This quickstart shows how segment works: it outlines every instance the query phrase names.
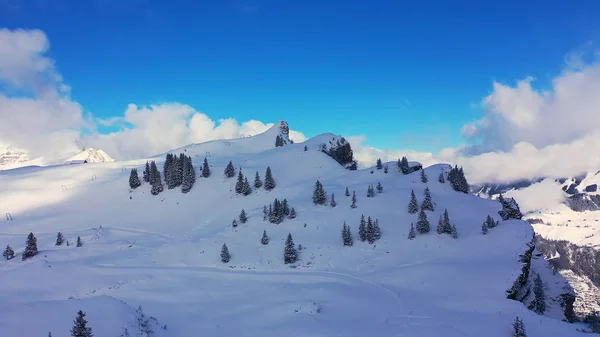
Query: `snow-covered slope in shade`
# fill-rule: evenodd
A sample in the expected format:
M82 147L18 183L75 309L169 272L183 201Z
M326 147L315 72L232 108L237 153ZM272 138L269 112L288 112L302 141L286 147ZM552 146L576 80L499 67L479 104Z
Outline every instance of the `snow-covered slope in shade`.
M0 331L8 335L45 336L51 329L54 336L66 335L77 310L84 310L96 336L114 336L123 328L128 315L105 314L107 297L124 301L131 307L141 306L169 328L156 330L156 337L192 336L420 336L425 337L508 336L515 316L523 318L529 336L579 336L575 326L529 311L522 303L506 299L506 292L522 272L519 256L525 252L534 232L529 224L516 220L505 221L482 236L481 223L489 213L497 220L500 203L457 192L436 180L440 172L450 170L448 165L437 165L424 169L430 180L426 185L420 181L420 171L405 176L390 167L388 174L376 169L348 170L318 148L329 135L318 136L303 143L274 147L279 128L249 138L190 145L172 152L185 152L199 169L207 151L212 173L208 179L199 177L191 191L184 195L176 188L152 197L148 183L130 192L128 184L130 167L142 171L145 160L89 165L70 165L0 172L0 212L10 212L14 220L2 222L0 245L10 244L17 252L16 259L0 263L0 303L7 308L19 308L20 317L37 316L36 324L18 324L0 317ZM251 179L257 170L263 179L269 165L277 185L272 191L254 190L248 197L234 194L236 178L226 179L222 172L229 161ZM421 202L427 185L431 191L436 211L427 213L432 231L408 241L409 228L418 218L406 210L412 189ZM276 198L285 199L297 212L297 219L286 219L278 225L263 221L262 209ZM383 237L373 245L358 240L358 226L361 214L378 220ZM329 199L335 193L337 207L313 205L311 195L317 179L323 184ZM300 261L292 266L283 263L283 247L289 232L297 247L301 244ZM451 222L458 228L458 239L436 233L437 218L448 208ZM40 253L30 260L20 261L25 239L30 230L37 236ZM340 235L343 222L351 226L355 245L343 247ZM366 198L367 186L381 183L384 191L373 198ZM243 208L248 214L248 222L232 229L231 224ZM224 242L230 250L231 262L223 265L218 254ZM54 246L57 231L62 231L71 245ZM357 208L350 208L351 198L344 195L345 187L357 193ZM268 246L259 242L265 229L270 239ZM83 247L73 245L79 235L83 241ZM54 312L44 317L50 307Z

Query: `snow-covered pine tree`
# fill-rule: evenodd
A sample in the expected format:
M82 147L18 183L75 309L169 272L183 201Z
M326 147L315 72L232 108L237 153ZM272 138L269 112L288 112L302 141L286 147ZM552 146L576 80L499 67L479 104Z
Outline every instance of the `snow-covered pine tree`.
M264 188L265 190L269 191L275 188L276 185L274 180L270 166L269 165L266 169L265 175Z
M401 172L406 175L407 174L409 173L410 169L407 157L405 156L403 156L401 160L399 160L398 166Z
M3 256L7 261L13 259L15 255L13 248L9 245L8 244L3 252Z
M415 193L414 194L414 190L412 190L411 193L411 199L408 205L408 211L410 214L414 214L418 212L419 210L419 208Z
M87 326L88 322L85 318L86 314L81 310L79 310L76 317L74 321L74 324L70 332L72 337L93 337L92 328Z
M263 184L262 180L260 178L258 171L256 171L255 176L254 184L254 188L257 189L261 188Z
M482 234L485 235L488 233L488 227L486 223L487 222L483 222L482 225Z
M235 192L238 194L242 194L244 185L244 176L241 169L238 172L238 176L237 181L235 187Z
M232 161L230 161L227 165L225 169L224 170L224 174L227 178L231 178L235 176L235 169L232 163Z
M440 215L438 223L436 230L438 234L442 234L445 233L445 226L441 215Z
M269 238L267 234L266 230L264 230L263 233L261 240L261 244L263 245L267 245L269 242Z
M22 260L25 260L31 258L36 255L38 254L37 241L37 239L32 232L30 232L27 238L26 243L26 247L22 254Z
M244 181L242 190L242 194L245 196L251 194L252 190L252 189L247 178L248 177L244 177Z
M544 314L546 310L546 298L544 290L544 285L542 280L539 274L536 274L534 281L534 290L533 288L534 295L534 299L528 308L539 314Z
M505 199L501 193L498 198L498 200L501 204L503 208L498 213L503 220L514 219L522 219L523 216L517 203L514 198L509 198Z
M297 215L296 216L296 212L294 208L292 207L289 214L288 218L291 219L295 219Z
M459 170L458 174L460 190L461 192L466 193L468 194L470 189L469 185L466 178L462 167L460 167Z
M356 196L355 191L353 191L352 198L352 202L350 207L353 208L357 208L356 201Z
M60 232L58 232L57 234L56 243L55 241L55 246L61 246L63 244L64 240L63 234Z
M421 171L420 178L422 183L427 183L428 181L428 179L425 173L424 169L421 169Z
M438 177L438 182L441 183L445 183L444 175L443 172L441 172Z
M204 159L202 168L201 172L201 176L205 178L211 177L210 176L211 173L209 164L207 158L205 157Z
M351 196L350 195L348 187L346 187L345 192L345 196L347 197Z
M179 158L176 160L177 164L176 169L177 167L177 173L176 178L177 176L177 186L180 186L183 182L184 168L186 160L186 158L184 154L180 152ZM177 158L177 155L173 157Z
M81 239L79 235L77 238L76 245L76 247L82 247L83 244Z
M336 207L337 204L335 200L334 193L332 193L331 197L330 206L332 207Z
M485 222L486 226L489 228L494 228L496 225L496 223L490 215L487 215Z
M421 207L421 209L429 211L434 211L434 208L431 195L429 190L427 186L424 192L424 198Z
M319 180L317 180L315 184L315 188L313 192L313 197L312 197L314 205L321 205L325 204L326 200L326 195L323 186Z
M151 194L153 195L157 195L163 191L164 187L162 182L161 175L157 168L155 161L152 161L150 165L150 183L152 187L151 190Z
M376 162L376 168L379 170L383 168L382 162L380 158L378 158Z
M236 228L238 225L237 221L235 218L232 222L232 228Z
M222 247L220 255L222 264L223 263L228 263L230 260L231 256L229 252L228 248L225 243L224 243Z
M378 193L382 193L383 191L383 187L381 183L379 181L376 186Z
M445 209L443 216L444 232L450 234L452 234L451 223L449 219L449 217L447 209Z
M513 324L513 337L527 337L523 321L517 316L514 321Z
M451 233L450 233L453 238L457 239L458 237L458 235L457 230L455 225L453 224L451 227Z
M305 153L308 149L306 145L305 144L304 148Z
M150 168L148 160L145 165L145 168L143 172L143 181L146 182L150 182Z
M414 228L414 224L412 223L411 223L410 231L409 232L408 239L412 240L416 237L416 233Z
M455 167L451 169L448 175L448 179L450 183L454 190L460 192L465 193L469 193L469 185L464 174L463 167L459 168L455 164Z
M353 246L353 240L350 228L346 223L344 221L342 233L342 237L343 245L346 246Z
M297 261L298 259L298 255L291 233L289 233L285 242L284 255L284 263L287 264L293 263Z
M284 146L283 140L278 134L276 137L275 145L276 147L280 147Z
M172 172L173 174L172 161L172 154L168 153L166 155L165 161L163 165L163 175L167 188L170 189L174 188L173 181L173 177Z
M281 206L282 214L285 216L289 216L290 212L290 210L287 199L284 198L282 202L281 201Z
M389 170L388 167L387 163L384 167L384 173L387 174Z
M366 238L368 242L368 243L372 244L375 242L374 233L375 232L373 222L370 216L369 216L367 220L366 231Z
M367 191L367 195L365 195L369 198L372 197L372 190L371 185L369 185Z
M421 210L419 213L417 222L416 227L417 231L421 234L428 233L430 230L430 224L427 218L425 211Z
M181 189L182 193L188 193L191 189L193 186L195 182L195 170L192 163L191 158L189 157L184 156L183 159L184 164L183 165L183 173L182 178Z
M241 223L246 223L247 219L247 215L244 209L242 209L240 215L239 214L239 219Z
M381 230L378 223L378 219L375 219L373 223L373 237L375 241L379 240L381 237Z
M131 171L129 181L129 185L131 189L135 189L141 185L141 182L138 175L137 169L133 168Z
M268 212L269 212L267 207L265 204L263 207L263 221L267 221L268 217Z
M360 223L359 228L359 237L360 241L364 241L363 242L367 240L367 228L366 221L364 215L361 215Z

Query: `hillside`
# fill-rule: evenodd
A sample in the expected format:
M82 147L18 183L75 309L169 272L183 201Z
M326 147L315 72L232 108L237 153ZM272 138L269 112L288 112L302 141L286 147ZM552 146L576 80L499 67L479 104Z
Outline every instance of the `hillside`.
M394 163L388 163L389 173L377 169L353 170L346 162L349 154L342 138L328 133L294 145L285 137L287 124L280 123L264 133L245 139L213 141L172 150L192 157L197 179L189 194L176 187L152 196L148 182L131 191L128 184L131 169L136 167L141 176L147 159L123 162L24 168L0 172L0 211L13 217L2 225L0 244L14 246L17 257L0 263L0 307L10 315L0 318L0 331L3 335L46 336L50 330L54 336L67 336L77 310L84 310L96 337L118 336L126 327L133 334L138 329L135 308L141 306L145 314L156 317L155 336L401 336L510 336L514 317L522 317L529 336L578 336L577 326L561 322L563 312L556 300L563 286L561 275L552 275L543 260L533 259L527 284L535 274L541 274L548 289L547 315L536 315L522 303L507 299L507 292L521 275L523 266L520 256L527 252L533 235L532 227L522 220L502 221L483 236L480 227L488 214L499 221L500 203L455 191L447 183L437 182L440 172L447 176L450 166L442 164L424 168L428 183L421 182L421 170L403 176ZM273 190L255 189L247 196L235 194L236 177L227 178L222 175L229 160L253 182L256 171L264 181L266 168L271 167L276 186ZM421 204L426 186L430 189L435 211L426 211L432 230L408 240L409 231L418 216L407 211L412 190ZM275 198L286 199L298 216L275 224L263 220L263 206L271 204ZM357 234L361 215L378 220L382 235L375 243L361 242ZM297 248L302 245L297 263L283 263L284 242L290 232ZM312 196L317 179L323 184L328 201L334 193L337 206L313 205ZM436 233L437 221L446 208L459 237ZM34 232L40 253L30 259L20 260L28 232ZM343 223L350 225L355 245L343 246L341 236ZM230 263L221 263L219 254L225 242L231 254ZM208 178L200 177L199 171L206 156L212 173ZM368 186L381 184L384 190L371 198L366 197ZM231 227L243 208L248 215L248 222ZM71 245L54 246L58 230ZM351 208L351 197L344 196L346 187L357 196L356 208ZM153 157L162 175L164 153ZM17 317L34 317L33 324L23 324ZM264 229L270 238L267 246L260 243ZM274 147L277 136L283 140L283 146ZM80 236L83 247L73 245Z
M21 149L17 149L10 146L4 147L5 148L0 147L0 170L6 170L30 166L41 166L58 165L75 161L86 161L89 163L114 162L115 160L102 150L97 150L90 148L85 148L79 152L75 152L72 156L63 158L57 158L50 156L46 156L31 158L30 154L26 151Z

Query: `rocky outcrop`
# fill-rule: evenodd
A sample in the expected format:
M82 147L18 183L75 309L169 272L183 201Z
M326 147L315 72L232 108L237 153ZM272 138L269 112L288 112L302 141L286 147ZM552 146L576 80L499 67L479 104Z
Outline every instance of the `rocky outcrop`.
M351 148L350 143L346 141L343 137L334 137L327 143L321 143L321 151L328 155L338 162L341 165L350 170L357 170L357 163L353 157L353 152Z
M585 187L585 192L596 192L598 187L597 184L592 184Z
M293 142L289 137L289 127L288 123L284 121L280 121L278 127L279 131L275 139L275 147L281 147L288 144L293 144Z

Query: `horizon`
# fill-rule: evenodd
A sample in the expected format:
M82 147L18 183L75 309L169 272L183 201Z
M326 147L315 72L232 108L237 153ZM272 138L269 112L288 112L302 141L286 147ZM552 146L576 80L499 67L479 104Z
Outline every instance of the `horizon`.
M0 143L27 150L33 156L57 157L74 151L77 140L118 160L141 158L193 143L259 133L280 119L289 122L293 139L299 141L327 132L343 135L351 144L360 164L371 165L378 158L388 162L405 155L426 165L441 162L462 165L474 181L498 182L547 176L568 176L600 168L600 135L598 131L600 98L593 95L600 90L600 49L596 43L600 30L590 3L580 8L552 3L542 9L534 4L521 5L518 13L509 6L455 4L438 6L423 4L407 6L394 2L376 5L343 6L341 2L285 4L268 1L234 1L189 3L181 7L152 1L120 4L110 0L81 3L70 1L23 3L9 0L0 2L0 110ZM493 11L493 17L479 15Z

